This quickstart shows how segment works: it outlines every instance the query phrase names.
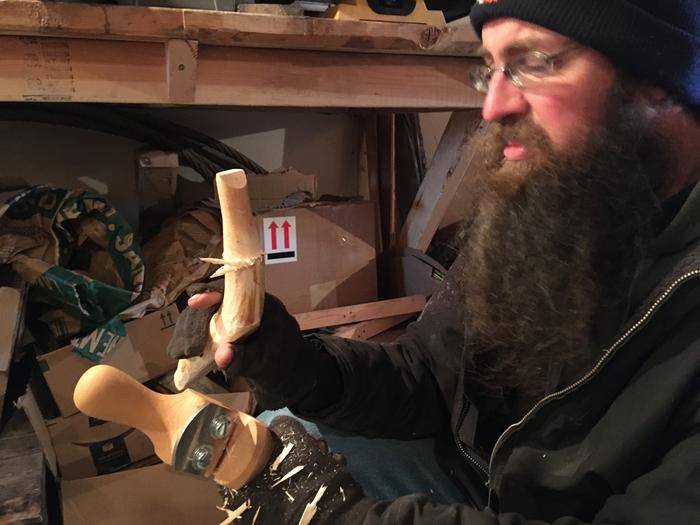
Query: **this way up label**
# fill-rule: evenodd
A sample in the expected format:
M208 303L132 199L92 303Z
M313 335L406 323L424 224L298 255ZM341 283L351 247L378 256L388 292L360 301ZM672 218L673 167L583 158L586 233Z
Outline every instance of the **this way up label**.
M297 242L296 219L293 215L289 217L283 217L263 218L263 227L265 258L265 264L274 264L292 262L297 261Z

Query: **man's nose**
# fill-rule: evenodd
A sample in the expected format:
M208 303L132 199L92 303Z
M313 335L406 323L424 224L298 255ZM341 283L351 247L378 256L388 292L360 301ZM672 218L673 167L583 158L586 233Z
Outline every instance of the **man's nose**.
M495 121L499 122L510 117L519 116L527 112L528 108L528 104L521 90L517 87L500 71L496 71L490 82L488 92L485 98L482 113L484 120L491 122Z

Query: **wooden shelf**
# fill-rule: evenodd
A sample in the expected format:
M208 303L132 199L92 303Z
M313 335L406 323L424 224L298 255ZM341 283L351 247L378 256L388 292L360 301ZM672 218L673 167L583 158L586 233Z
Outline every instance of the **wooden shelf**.
M0 59L3 81L0 85L0 101L37 101L242 107L337 108L365 108L391 110L444 110L480 107L483 98L468 85L467 70L475 61L474 52L479 43L470 26L438 27L391 23L344 21L305 17L281 17L216 11L8 0L0 2Z

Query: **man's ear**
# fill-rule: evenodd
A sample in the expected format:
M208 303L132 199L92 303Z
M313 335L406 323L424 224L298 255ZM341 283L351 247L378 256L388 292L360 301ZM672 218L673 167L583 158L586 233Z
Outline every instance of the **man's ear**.
M675 112L682 111L683 107L674 96L669 93L664 89L655 85L643 84L638 87L636 94L640 102L646 104L650 108L660 112L670 113Z

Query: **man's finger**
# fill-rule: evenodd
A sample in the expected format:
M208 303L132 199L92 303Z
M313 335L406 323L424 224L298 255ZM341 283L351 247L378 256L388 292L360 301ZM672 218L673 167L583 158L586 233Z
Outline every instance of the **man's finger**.
M225 343L218 346L215 355L215 361L217 365L220 369L226 369L231 363L233 359L233 353L234 355L233 346L231 343Z
M223 298L223 294L219 292L203 292L194 295L188 299L188 306L195 308L203 309L212 306L221 302Z

